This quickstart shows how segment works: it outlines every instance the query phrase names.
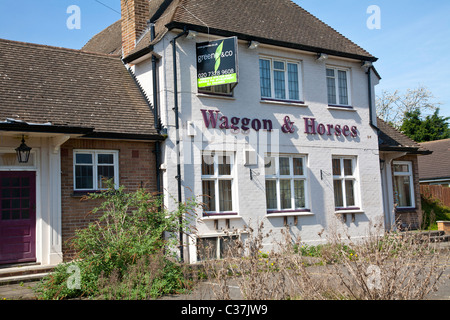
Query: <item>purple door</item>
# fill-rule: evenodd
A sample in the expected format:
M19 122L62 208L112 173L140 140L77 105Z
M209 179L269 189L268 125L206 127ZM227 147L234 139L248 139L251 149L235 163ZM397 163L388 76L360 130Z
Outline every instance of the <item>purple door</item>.
M36 247L35 233L36 225L36 172L14 172L0 172L0 264L6 264L36 261L35 247Z

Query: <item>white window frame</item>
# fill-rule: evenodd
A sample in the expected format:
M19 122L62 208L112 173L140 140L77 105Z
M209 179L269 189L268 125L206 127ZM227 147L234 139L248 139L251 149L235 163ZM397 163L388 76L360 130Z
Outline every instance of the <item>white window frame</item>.
M265 163L267 166L266 159L269 158L275 158L275 174L273 175L267 174L267 170L265 173L265 181L269 180L276 181L277 208L266 208L268 213L268 214L273 213L294 212L309 211L310 207L309 205L308 178L308 168L307 155L302 155L270 154L266 156ZM281 184L280 180L290 180L291 208L281 209ZM304 194L305 206L296 208L295 203L295 185L294 181L299 180L304 181ZM295 158L302 159L303 163L303 175L294 175L293 159ZM280 175L280 158L289 158L289 175ZM266 192L266 207L267 207L267 190Z
M351 70L350 68L331 66L326 66L326 72L328 69L333 70L334 70L335 74L334 77L335 87L336 103L331 103L328 99L328 81L327 84L327 99L328 105L333 106L350 107L352 106L351 91L352 93L351 86ZM348 102L347 104L341 103L340 98L339 92L339 88L338 71L341 71L346 72L347 88L347 92ZM331 78L325 72L326 78L326 79Z
M401 209L406 208L415 208L416 206L415 201L414 180L413 165L411 161L393 161L392 168L394 178L396 176L409 176L410 192L411 202L411 206L404 206L402 207L398 206L396 207ZM395 169L395 165L407 165L408 167L408 172L396 172ZM395 202L395 182L393 182L393 183L394 199L394 204Z
M89 191L106 190L106 188L99 188L97 179L98 173L98 155L101 154L113 155L114 179L115 188L117 189L119 186L119 151L115 150L82 150L78 149L73 151L73 185L74 191ZM91 154L93 157L93 163L91 164L93 167L93 188L86 189L82 188L76 188L76 166L78 165L76 162L76 154ZM82 165L87 165L85 164L79 164Z
M213 159L214 163L214 175L205 175L201 171L202 189L202 194L204 194L203 187L203 181L214 181L215 205L215 211L208 210L204 210L205 216L212 215L237 215L236 206L235 183L235 152L217 151L202 151L202 158L201 163L203 166L204 156L208 157L212 154L215 154ZM220 202L219 181L226 180L231 181L231 191L232 211L220 211ZM228 156L230 160L230 175L219 175L219 156Z
M269 97L265 96L262 96L261 89L262 84L260 79L260 88L261 100L272 100L276 101L297 102L303 103L303 94L302 73L303 75L302 65L301 61L283 58L270 57L264 56L260 56L258 62L261 60L265 60L270 61L270 78L271 94ZM274 63L276 62L283 62L285 67L284 69L285 83L285 99L277 98L275 97L275 93L274 70L275 72ZM289 99L289 81L288 64L293 64L297 65L298 81L299 99ZM260 63L258 64L259 70L259 78L260 76Z
M358 165L356 156L333 156L331 161L339 160L340 164L340 175L334 175L333 168L332 166L333 184L333 199L335 199L334 181L341 181L341 185L343 198L343 206L337 206L335 202L335 209L337 210L356 209L360 210L361 207L359 198L360 192L358 174ZM348 180L353 181L353 190L354 204L352 205L347 204L347 192L345 182ZM352 175L346 175L344 168L344 160L352 160Z

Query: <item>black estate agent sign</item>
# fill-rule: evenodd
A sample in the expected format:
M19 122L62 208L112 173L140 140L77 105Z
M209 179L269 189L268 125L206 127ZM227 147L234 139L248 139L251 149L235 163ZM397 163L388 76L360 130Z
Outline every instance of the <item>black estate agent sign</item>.
M237 61L237 37L232 37L219 40L200 43L197 43L196 49L197 61L197 70L198 86L199 88L226 84L233 84L238 82Z

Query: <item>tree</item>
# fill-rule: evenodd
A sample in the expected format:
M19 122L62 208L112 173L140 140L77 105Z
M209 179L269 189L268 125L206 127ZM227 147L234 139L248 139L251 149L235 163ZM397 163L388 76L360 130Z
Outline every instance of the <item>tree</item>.
M450 130L448 121L450 117L439 116L439 108L431 115L429 115L424 118L421 115L420 109L413 110L406 113L401 125L400 130L412 139L417 142L423 142L432 141L450 138Z
M382 91L381 95L377 97L376 102L377 116L392 125L396 128L399 129L408 112L412 112L418 109L422 114L425 113L435 112L441 103L433 102L434 96L429 90L422 86L415 89L408 89L405 95L401 95L397 89L393 94L387 91Z

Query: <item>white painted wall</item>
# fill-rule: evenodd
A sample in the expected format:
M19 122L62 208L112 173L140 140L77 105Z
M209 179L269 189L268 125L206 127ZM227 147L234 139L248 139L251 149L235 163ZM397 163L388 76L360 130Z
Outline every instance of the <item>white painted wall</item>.
M189 40L182 37L177 40L180 122L182 129L181 156L184 198L202 195L201 172L201 151L205 146L202 136L207 135L206 141L217 141L210 148L217 150L233 150L236 156L236 167L233 199L240 218L230 220L231 228L241 229L246 225L264 220L266 230L273 230L275 237L279 237L284 221L284 217L270 217L266 214L264 154L268 147L278 145L280 153L308 155L308 192L311 214L298 217L298 225L293 225L294 217L288 216L289 227L293 236L299 236L304 242L315 243L323 241L327 231L338 228L346 229L354 237L365 236L370 221L383 220L383 213L377 132L369 125L368 79L360 61L331 57L323 62L316 61L315 55L299 51L261 45L255 50L249 50L244 42L239 42L239 85L235 88L233 98L207 97L196 92L196 63L195 42L208 41L208 37L199 37L195 40ZM259 55L301 60L304 106L282 103L262 103L260 97L259 72ZM173 148L175 144L175 122L173 104L172 46L169 41L177 34L169 33L154 49L161 57L159 71L161 114L162 123L168 130L168 138L165 143L164 158L164 186L166 194L177 195L176 170L176 158ZM358 160L358 178L361 212L356 213L354 223L350 216L344 224L335 212L333 189L332 155L356 156ZM228 129L225 134L219 129L206 130L200 109L220 110L221 114L231 117L269 119L273 121L274 132L270 134L272 140L268 144L252 142L266 134L261 130L257 136L252 129L249 136L241 133L234 135ZM326 69L327 64L351 68L351 98L353 110L336 110L327 106ZM349 138L330 136L308 135L304 133L304 117L315 118L318 123L358 126L358 138ZM151 63L143 62L134 67L138 78L150 97L152 93L151 80ZM219 234L226 224L224 219L218 220L219 231L214 228L214 219L200 219L196 226L200 236ZM251 167L255 175L250 179L249 168L243 165L243 151L250 144L259 152L258 165ZM296 132L290 135L279 131L286 115L295 122ZM193 122L197 133L195 137L186 135L188 121ZM189 249L190 261L195 262L195 249L193 245ZM167 199L169 209L174 209L174 203ZM266 243L269 250L273 243L272 239ZM327 230L322 237L318 235L323 229ZM372 81L374 86L378 79L373 76ZM374 94L372 100L374 106Z
M32 171L36 172L36 255L37 261L43 265L53 265L62 262L61 207L61 177L59 144L69 138L67 136L59 135L50 136L45 134L25 134L30 137L26 140L26 144L31 147L35 157L35 162L27 166L15 167L0 167L0 171ZM0 136L0 150L9 153L15 153L15 149L20 143L20 134L2 134Z

